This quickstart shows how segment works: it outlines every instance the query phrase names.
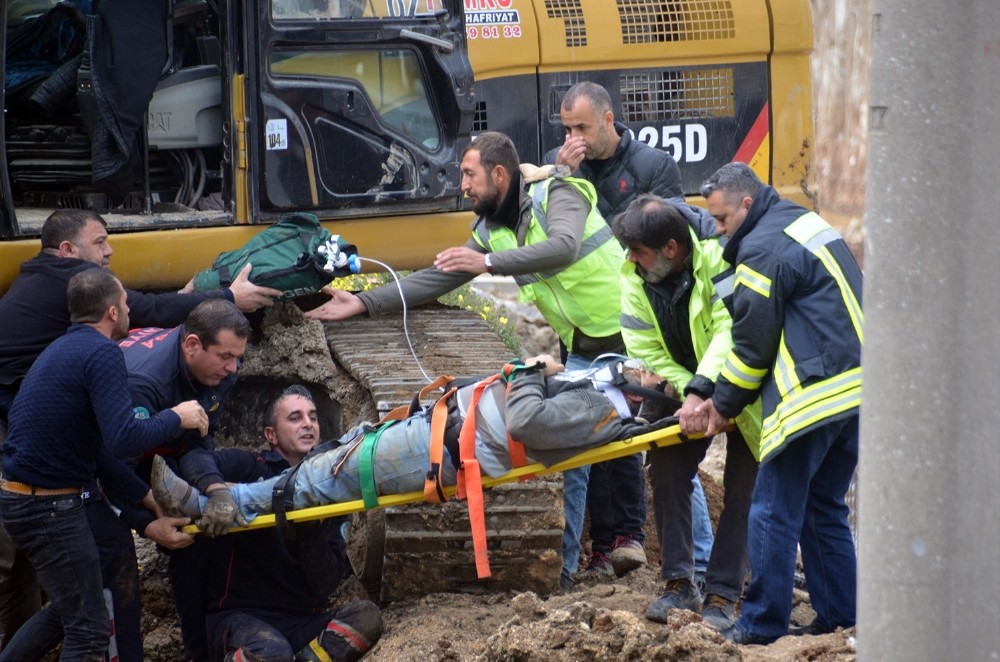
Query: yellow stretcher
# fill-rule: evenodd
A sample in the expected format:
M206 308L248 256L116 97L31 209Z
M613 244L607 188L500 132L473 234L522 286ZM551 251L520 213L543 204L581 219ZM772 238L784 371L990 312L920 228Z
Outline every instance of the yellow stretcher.
M516 468L498 477L483 477L482 484L486 487L512 482L530 476L561 472L578 467L602 462L649 450L655 447L667 447L684 442L679 425L675 423L666 427L587 450L559 463L546 467L540 463L536 463ZM366 510L363 501L357 500L295 510L286 511L287 520L291 522L304 522L345 515ZM386 495L378 498L378 508L423 502L424 498L422 490L401 494ZM231 533L272 527L276 525L275 515L268 514L256 517L248 527L232 527ZM181 530L186 533L195 534L201 531L194 525L187 525ZM449 497L455 493L455 485L444 488Z

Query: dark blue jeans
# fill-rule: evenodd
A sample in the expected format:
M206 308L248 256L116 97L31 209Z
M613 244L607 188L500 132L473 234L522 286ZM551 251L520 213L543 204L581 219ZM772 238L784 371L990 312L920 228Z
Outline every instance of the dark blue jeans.
M617 536L629 536L640 543L644 543L644 528L647 514L644 471L642 454L635 454L592 465L587 488L587 507L590 517L590 535L593 550L609 554Z
M17 630L33 615L40 610L40 591L34 571L26 557L14 544L0 524L0 651L6 647ZM14 395L13 391L7 387L0 386L0 448L6 438L7 430L6 416Z
M4 529L0 525L0 651L6 647L16 631L41 608L40 593L34 570L27 558L14 544Z
M141 662L144 658L140 621L141 611L137 562L131 531L117 516L100 494L90 494L85 500L84 509L99 554L105 604L109 608L114 626L108 649L109 657L124 662ZM41 612L24 627L25 631L10 642L8 654L14 659L39 659L63 640L63 627L59 617L53 610L48 609Z
M311 641L321 634L334 614L329 612L303 616L295 616L257 610L227 610L208 615L206 623L213 662L221 662L227 654L242 648L244 652L252 655L251 659L261 662L292 662L294 655Z
M858 460L858 418L857 414L825 424L795 439L760 467L750 509L748 547L752 578L737 626L752 635L771 641L786 634L790 618L797 545L801 546L808 591L818 624L829 628L854 626L856 616L856 556L845 497Z
M64 634L62 660L102 661L110 637L110 625L102 588L99 554L85 513L82 497L74 495L41 497L26 496L0 490L0 514L4 526L13 541L26 555L36 571L39 582L51 603L25 624L14 638L31 637L32 623L39 619L47 620L46 611L54 610L62 624ZM0 660L16 660L6 649L0 656Z

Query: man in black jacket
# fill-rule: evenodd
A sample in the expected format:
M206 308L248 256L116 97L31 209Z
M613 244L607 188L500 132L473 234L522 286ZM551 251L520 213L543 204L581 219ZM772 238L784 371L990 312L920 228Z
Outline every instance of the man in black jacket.
M361 657L382 634L382 618L377 606L368 601L353 601L333 611L328 609L328 596L349 572L341 527L347 520L346 516L316 522L293 524L290 537L280 527L225 536L212 540L211 549L207 627L212 660L276 660L280 659L349 661ZM321 438L315 403L305 387L289 386L270 405L265 413L263 432L269 448L257 454L233 448L218 451L198 450L187 453L180 461L181 474L202 492L211 496L200 525L212 532L217 523L220 533L226 530L237 512L225 482L254 482L271 478L297 465Z
M193 309L181 326L170 329L151 328L135 329L120 343L128 371L129 390L137 418L179 401L194 399L201 403L208 415L208 434L179 434L154 451L175 461L194 448L214 450L214 436L218 428L220 411L238 379L238 369L251 332L250 324L234 304L218 298L202 302ZM163 526L167 518L156 518L151 512L122 503L116 503L122 510L122 519L136 530L165 548L170 559L168 570L179 617L185 649L192 659L205 659L204 605L207 545L200 539L180 550L174 543L190 537L174 527ZM152 453L136 461L137 474L148 482ZM111 495L113 504L117 495Z
M615 121L611 97L605 88L594 82L585 81L573 85L563 97L559 113L566 133L565 143L546 154L544 161L568 166L575 175L591 182L598 193L598 209L609 224L615 216L625 211L637 196L647 194L668 198L683 196L679 167L671 155L634 139L626 126ZM591 552L586 573L591 574L622 574L644 563L644 527L646 519L645 484L641 456L634 455L591 466L566 473L566 500L585 500L590 516ZM702 487L696 477L694 491L697 569L703 573L713 541ZM707 216L697 221L697 233L701 239L714 235L714 222Z
M560 116L567 135L564 143L546 154L544 162L568 165L575 175L593 183L598 192L598 209L609 223L613 216L624 211L638 195L651 194L666 198L684 195L678 164L669 153L654 148L634 138L625 125L615 121L610 94L603 87L593 82L585 81L572 86L566 93L561 103Z
M64 334L70 325L65 289L72 275L88 269L109 268L112 252L104 219L91 210L66 209L53 212L44 223L41 235L41 250L37 256L23 263L18 276L0 300L0 315L5 329L0 336L0 444L3 440L7 413L22 381L35 360L50 343ZM151 294L126 289L131 322L136 326L170 327L179 324L196 305L209 298L224 298L234 302L246 313L271 304L271 298L281 295L277 291L257 286L248 281L249 271L245 269L229 288L195 294L186 288L179 293ZM24 621L39 609L39 589L32 570L0 526L0 649Z

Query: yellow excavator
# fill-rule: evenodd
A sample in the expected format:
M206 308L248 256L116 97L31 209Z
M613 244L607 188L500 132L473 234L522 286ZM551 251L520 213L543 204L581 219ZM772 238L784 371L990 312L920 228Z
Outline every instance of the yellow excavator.
M426 266L439 249L465 240L470 218L461 201L456 161L470 137L486 129L511 135L524 161L536 163L563 138L558 111L562 95L575 81L594 80L609 89L620 120L642 141L671 153L680 165L686 194L694 196L705 177L727 161L744 160L783 194L804 201L810 195L812 22L808 0L283 0L222 2L218 0L77 0L11 0L0 7L0 20L5 24L3 141L0 156L0 292L10 286L20 262L37 253L40 225L54 208L81 207L98 209L109 223L117 253L113 267L128 285L142 289L179 287L223 250L238 247L263 226L289 211L311 211L367 254L403 270Z
M0 293L16 278L19 264L37 253L43 220L56 208L94 208L107 221L115 253L111 267L129 287L176 290L223 251L239 247L286 212L307 211L370 257L402 270L426 267L441 249L466 241L472 216L459 191L458 163L464 146L481 130L510 134L524 162L536 163L564 138L558 110L565 90L584 79L598 82L610 92L617 117L641 141L671 153L679 164L685 193L697 205L699 184L724 162L744 161L784 196L811 205L812 98L809 63L813 32L809 0L78 0L8 0L1 4L4 115L0 149ZM338 375L358 388L316 382L346 426L411 397L419 380L395 320L360 320L326 327L325 337ZM433 311L410 313L414 334L426 329L429 351L446 365L434 371L468 375L491 371L510 355L498 341L466 348L455 340L489 334L477 315ZM354 556L370 577L381 573L381 563L421 567L422 544L453 561L465 544L460 536L441 535L438 548L417 532L424 515L398 520L396 541ZM542 508L556 520L536 527L541 547L550 546L545 581L555 586L558 579L559 509ZM541 549L518 541L516 523L489 538L508 548ZM513 494L505 498L514 519L527 510ZM448 354L432 339L441 327L448 327ZM511 562L510 582L533 575ZM364 404L340 402L348 392ZM462 573L438 572L446 583ZM528 507L539 502L529 490Z

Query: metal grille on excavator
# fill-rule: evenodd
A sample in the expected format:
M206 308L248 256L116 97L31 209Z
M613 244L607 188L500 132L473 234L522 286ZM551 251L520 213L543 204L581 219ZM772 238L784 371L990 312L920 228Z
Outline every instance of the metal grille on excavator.
M477 579L466 505L461 502L394 507L356 515L351 531L350 556L355 571L368 583L381 579L381 600L386 601L444 591L530 590L545 594L557 588L561 565L561 541L563 525L561 477L554 480L537 480L495 487L486 492L487 535L492 576L488 581ZM409 403L416 392L427 383L410 354L403 331L402 315L355 319L326 326L327 338L334 358L372 398L368 406L384 409ZM463 377L492 374L513 356L477 313L449 308L410 311L407 325L416 351L431 378L441 374ZM344 419L371 417L371 412L345 412Z

